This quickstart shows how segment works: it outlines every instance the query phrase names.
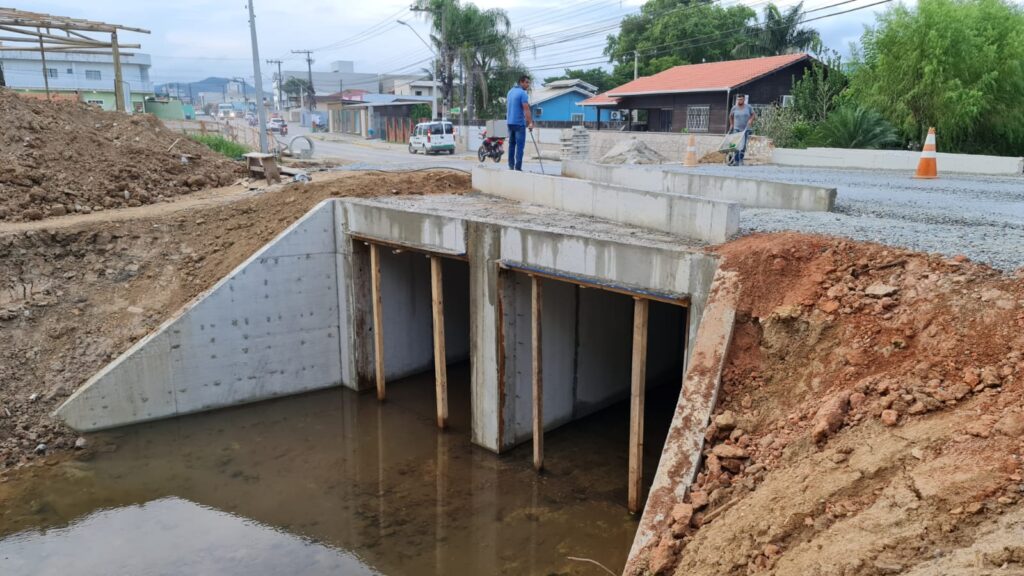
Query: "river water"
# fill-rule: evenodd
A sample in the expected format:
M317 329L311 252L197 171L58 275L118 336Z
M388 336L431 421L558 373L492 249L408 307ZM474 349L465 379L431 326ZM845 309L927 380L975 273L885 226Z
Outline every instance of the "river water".
M618 573L623 567L638 521L626 512L628 404L622 403L545 435L546 472L534 473L528 443L500 457L470 444L468 368L450 367L450 430L442 432L435 428L432 374L389 383L387 403L378 403L373 395L336 389L90 435L91 457L28 469L0 486L0 575L15 576L281 575L364 575L603 574L597 567L567 557L592 558ZM649 486L674 404L671 394L659 399L653 390L648 400L645 476Z

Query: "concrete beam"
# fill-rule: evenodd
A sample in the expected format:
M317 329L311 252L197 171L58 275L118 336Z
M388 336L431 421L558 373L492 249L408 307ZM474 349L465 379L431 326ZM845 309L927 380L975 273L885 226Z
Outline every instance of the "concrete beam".
M711 243L725 242L738 231L740 206L736 203L620 186L590 181L494 169L477 166L472 171L472 184L475 189L487 194L517 201L545 206L568 212L619 222L668 233L681 237Z
M810 211L831 211L834 207L837 192L835 188L830 188L770 181L702 174L664 166L636 166L599 164L570 160L562 162L562 175L573 178L595 181L642 190L686 195L738 203L745 207Z
M917 151L881 150L861 150L826 148L793 149L775 148L772 154L772 162L779 165L874 170L898 170L911 174L915 171L921 154ZM940 153L936 157L940 175L945 172L986 175L1011 176L1020 176L1024 170L1024 157L1011 157Z
M386 241L395 244L412 246L442 254L464 255L467 249L466 245L465 222L459 219L433 214L400 209L392 207L385 209L369 204L360 203L357 199L347 199L339 201L345 212L345 233L355 236Z
M700 465L705 433L718 396L722 373L732 337L740 285L735 272L719 270L715 275L685 377L676 409L637 533L623 574L631 575L646 574L645 567L650 551L658 542L661 535L669 533L672 521L672 509L675 504L682 502L687 491L695 479Z
M89 380L56 410L55 415L77 430L91 431L229 406L336 385L342 381L342 362L339 344L339 299L335 247L333 202L321 203L209 290L184 307L174 318L140 341Z

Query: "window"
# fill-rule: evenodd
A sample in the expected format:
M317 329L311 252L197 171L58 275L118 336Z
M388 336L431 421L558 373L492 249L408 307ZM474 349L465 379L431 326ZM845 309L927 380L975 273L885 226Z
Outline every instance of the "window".
M582 125L584 121L584 114L580 113L571 113L571 122L575 125Z
M782 95L781 106L784 107L792 107L794 103L793 95Z
M149 82L149 67L140 67L140 72L141 82ZM180 86L176 89L180 91Z
M58 76L58 69L54 68L47 68L47 76L50 78L57 78Z
M687 107L686 128L688 132L708 132L709 128L709 123L710 105L692 105Z
M534 108L534 111L533 115L538 118L540 118L543 114L543 108L538 106Z
M73 74L73 69L71 68L67 68L66 71L66 73L70 75Z
M101 71L97 70L85 70L85 78L88 80L95 80L97 81L102 79L101 75Z
M86 101L87 103L88 104L102 107L105 101L101 100L90 99Z
M415 93L416 96L422 96L422 90L416 90Z

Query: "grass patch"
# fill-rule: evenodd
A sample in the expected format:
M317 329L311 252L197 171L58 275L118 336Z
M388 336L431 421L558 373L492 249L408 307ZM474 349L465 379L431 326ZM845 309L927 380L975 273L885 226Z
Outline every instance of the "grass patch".
M196 141L219 153L231 158L237 159L242 157L242 155L249 152L248 148L218 135L192 135L191 138Z

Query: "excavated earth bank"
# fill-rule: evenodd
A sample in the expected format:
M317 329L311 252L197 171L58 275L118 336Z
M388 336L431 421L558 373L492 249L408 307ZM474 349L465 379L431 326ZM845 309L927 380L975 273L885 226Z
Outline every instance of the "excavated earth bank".
M723 379L723 388L707 440L702 471L684 503L673 503L673 526L645 556L643 574L740 575L1024 574L1024 486L1021 456L1024 446L1024 280L1021 273L1009 276L959 258L951 259L826 237L783 233L746 237L717 248L727 268L738 271L742 284L739 318Z
M347 174L320 183L290 185L227 203L169 212L167 204L142 208L154 215L132 219L81 223L81 216L50 220L45 229L5 232L0 225L0 472L74 448L75 434L49 417L49 413L93 374L173 314L195 296L210 287L321 200L334 196L361 197L398 194L464 193L470 189L469 177L455 172L421 172L409 174Z
M81 102L53 101L24 97L0 88L0 221L38 220L45 217L148 204L211 186L225 186L245 174L242 165L166 128L161 121L148 114L129 115L118 112L107 112Z

